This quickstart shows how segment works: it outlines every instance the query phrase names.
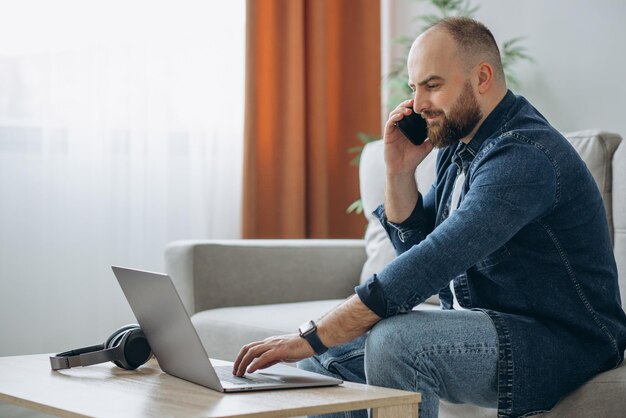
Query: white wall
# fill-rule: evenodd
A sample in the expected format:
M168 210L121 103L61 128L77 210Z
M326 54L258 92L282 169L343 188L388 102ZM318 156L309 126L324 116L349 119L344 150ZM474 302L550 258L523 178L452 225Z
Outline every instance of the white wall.
M521 94L531 101L558 130L569 131L596 128L616 132L626 138L626 2L618 0L474 0L471 4L481 6L475 17L490 28L498 42L520 36L525 37L523 44L535 62L524 62L515 69L521 85L516 93ZM383 9L390 19L386 32L383 23L383 37L414 36L420 26L411 20L421 13L433 11L426 1L402 0L383 0ZM388 55L393 58L394 50Z

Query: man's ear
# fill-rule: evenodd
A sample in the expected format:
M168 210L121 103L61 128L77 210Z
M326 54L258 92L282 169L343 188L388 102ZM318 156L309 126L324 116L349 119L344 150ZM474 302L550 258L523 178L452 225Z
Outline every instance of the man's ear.
M477 71L478 79L478 83L477 87L480 94L486 93L491 87L494 82L494 75L492 66L486 62L481 62L478 66Z

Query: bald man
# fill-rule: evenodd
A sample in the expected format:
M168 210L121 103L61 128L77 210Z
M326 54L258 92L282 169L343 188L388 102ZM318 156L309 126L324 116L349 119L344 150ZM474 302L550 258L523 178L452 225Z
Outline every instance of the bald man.
M576 152L529 102L507 90L497 45L490 31L483 24L467 18L449 18L435 24L414 41L407 62L410 86L415 94L390 113L384 132L384 152L386 167L385 203L375 210L399 257L355 290L355 295L317 321L310 320L294 334L275 337L243 346L232 372L240 376L282 361L300 361L299 367L351 381L422 392L419 417L429 418L438 416L439 399L496 408L500 417L515 417L552 408L560 398L600 372L620 365L626 343L626 317L621 307L615 263L603 203L594 180ZM428 139L417 147L398 130L396 123L413 112L420 113L428 123ZM424 192L415 181L415 169L434 148L438 148L435 183ZM439 294L442 310L416 312L412 309L434 294ZM366 416L366 411L355 411L350 416Z

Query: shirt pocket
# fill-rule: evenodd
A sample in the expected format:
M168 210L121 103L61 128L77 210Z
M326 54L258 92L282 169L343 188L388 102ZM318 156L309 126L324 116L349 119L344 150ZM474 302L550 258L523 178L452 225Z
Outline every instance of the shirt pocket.
M502 246L502 247L495 251L485 258L481 260L473 266L475 271L479 271L494 267L504 261L510 256L510 252L506 246Z

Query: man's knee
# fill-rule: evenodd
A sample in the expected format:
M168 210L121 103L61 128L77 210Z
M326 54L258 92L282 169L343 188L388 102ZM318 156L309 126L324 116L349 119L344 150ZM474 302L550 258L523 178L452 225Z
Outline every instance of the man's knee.
M365 369L368 383L384 386L394 386L390 380L394 380L397 375L397 369L406 367L405 359L402 358L402 354L405 350L401 349L402 344L401 331L394 326L393 321L383 320L373 327L366 341L365 356Z
M389 355L395 344L394 339L395 332L385 319L376 324L371 330L366 341L365 347L366 357L366 367L379 365L385 356Z

